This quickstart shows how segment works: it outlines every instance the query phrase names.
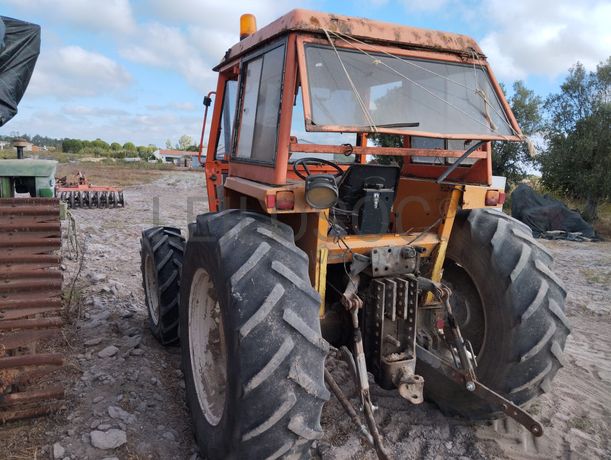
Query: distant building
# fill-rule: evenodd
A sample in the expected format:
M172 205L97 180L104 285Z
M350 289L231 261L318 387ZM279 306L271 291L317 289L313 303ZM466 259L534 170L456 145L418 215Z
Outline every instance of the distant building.
M166 163L172 163L178 166L193 168L196 168L201 166L198 160L198 152L194 152L178 150L159 149L152 153L156 159ZM202 163L205 162L205 155L202 153Z

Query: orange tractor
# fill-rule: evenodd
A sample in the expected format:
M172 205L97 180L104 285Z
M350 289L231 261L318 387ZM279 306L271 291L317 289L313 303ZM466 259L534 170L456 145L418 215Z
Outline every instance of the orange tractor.
M524 141L520 129L480 47L470 37L296 9L258 31L250 14L241 18L241 41L228 50L219 66L205 167L210 212L190 223L186 239L176 227L158 227L143 231L141 255L144 287L152 332L164 345L180 340L187 397L197 440L204 455L209 459L302 457L323 433L320 423L322 406L333 391L381 458L393 457L377 428L368 374L383 388L396 388L408 402L434 401L444 412L478 420L508 415L538 437L544 429L522 406L548 389L559 367L569 329L564 312L565 289L551 270L552 258L524 225L501 212L504 190L492 184L491 141ZM365 424L324 365L329 350L338 350L353 370ZM203 100L207 111L212 93Z

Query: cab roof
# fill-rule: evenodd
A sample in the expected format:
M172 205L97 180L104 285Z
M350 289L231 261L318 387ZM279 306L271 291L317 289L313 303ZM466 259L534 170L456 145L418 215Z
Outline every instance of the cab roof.
M486 57L474 39L464 35L412 27L362 18L346 16L300 9L294 9L236 44L228 50L221 62L214 70L218 70L224 65L238 57L272 39L290 32L301 32L324 35L324 30L335 31L363 40L415 49L420 49L464 55L472 57L474 53L481 58Z

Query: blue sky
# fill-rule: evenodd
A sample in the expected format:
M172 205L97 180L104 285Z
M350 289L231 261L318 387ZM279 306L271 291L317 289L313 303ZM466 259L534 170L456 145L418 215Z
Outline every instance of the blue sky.
M164 145L167 138L174 142L185 133L198 140L201 126L203 95L214 88L216 75L210 70L237 39L240 13L255 13L260 27L295 7L300 7L466 34L475 38L488 56L497 77L508 87L517 79L526 80L527 86L544 96L557 90L569 67L579 60L591 69L608 56L611 49L611 4L608 0L463 0L356 0L348 2L334 0L299 0L295 1L259 0L238 2L211 0L0 0L0 14L40 24L43 32L42 52L29 88L20 105L18 115L0 130L0 134L25 133L56 137L101 138L110 142Z

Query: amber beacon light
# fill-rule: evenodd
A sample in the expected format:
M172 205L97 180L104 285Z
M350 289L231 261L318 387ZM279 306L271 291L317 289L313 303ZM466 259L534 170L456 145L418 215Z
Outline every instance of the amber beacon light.
M240 18L240 40L242 40L256 32L257 29L256 24L256 17L252 14L243 14Z

